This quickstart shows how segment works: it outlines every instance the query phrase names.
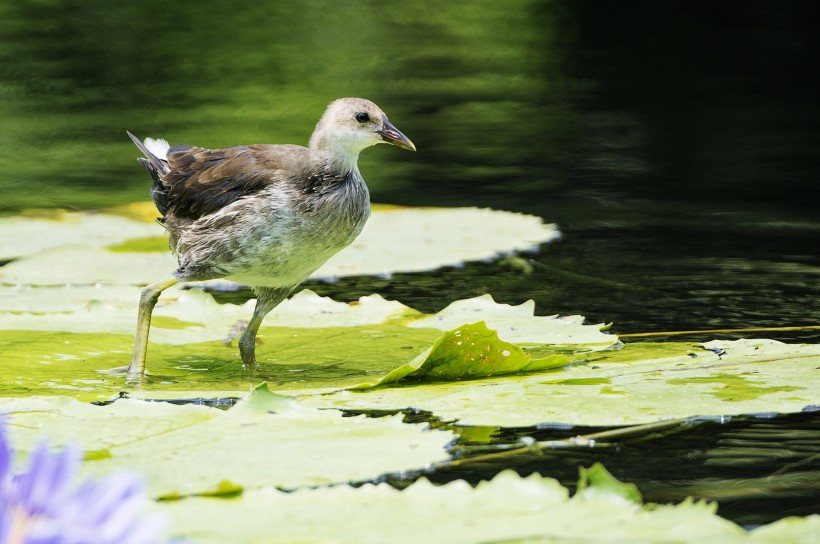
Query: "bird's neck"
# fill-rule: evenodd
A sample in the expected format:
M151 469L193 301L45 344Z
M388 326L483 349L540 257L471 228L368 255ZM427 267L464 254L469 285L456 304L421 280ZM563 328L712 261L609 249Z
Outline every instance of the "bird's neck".
M354 154L348 153L332 152L327 150L310 148L310 163L305 190L309 194L326 194L337 190L346 185L351 181L358 181L363 183L357 164L358 153Z
M357 163L359 152L340 148L328 148L321 146L314 147L312 144L310 150L311 161L314 170L319 170L344 177L354 171L358 171Z

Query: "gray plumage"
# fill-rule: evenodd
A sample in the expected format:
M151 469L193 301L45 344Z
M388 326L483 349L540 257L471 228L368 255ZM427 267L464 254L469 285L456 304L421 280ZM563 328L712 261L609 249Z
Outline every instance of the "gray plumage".
M150 313L161 291L176 282L225 278L253 287L257 295L257 309L239 343L244 363L255 364L255 335L263 317L325 261L352 242L361 231L370 213L369 192L356 164L360 150L378 143L388 143L415 151L414 144L392 125L374 103L357 97L332 101L319 121L307 148L294 145L250 145L211 150L187 145L168 146L163 140L141 140L128 133L145 157L138 159L153 177L151 194L169 236L169 243L180 264L170 279L146 287L141 298L137 340L128 373L131 378L143 375Z

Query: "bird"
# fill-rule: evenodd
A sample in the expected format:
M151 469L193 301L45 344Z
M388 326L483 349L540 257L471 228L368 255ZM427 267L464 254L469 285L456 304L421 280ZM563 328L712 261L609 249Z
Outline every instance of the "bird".
M238 342L243 365L256 367L256 335L264 317L327 260L356 239L370 215L370 194L356 162L363 149L383 142L415 152L415 145L395 126L375 103L362 98L340 98L330 103L316 125L307 147L289 144L260 144L211 149L186 145L170 146L166 140L147 138L143 141L126 131L143 156L137 159L153 178L150 194L169 237L169 247L177 258L178 266L167 278L148 285L141 292L133 354L126 373L129 380L140 380L144 375L151 316L161 292L177 283L223 278L252 287L256 297L254 312Z

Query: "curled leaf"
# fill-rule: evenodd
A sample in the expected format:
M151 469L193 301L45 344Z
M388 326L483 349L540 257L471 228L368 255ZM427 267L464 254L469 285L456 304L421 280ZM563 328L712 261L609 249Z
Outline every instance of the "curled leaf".
M542 358L533 358L519 346L500 339L497 332L488 328L483 321L458 327L440 336L431 346L409 362L395 369L377 381L361 384L353 389L364 389L405 381L452 381L559 368L568 365L572 362L569 356L561 354L555 354Z

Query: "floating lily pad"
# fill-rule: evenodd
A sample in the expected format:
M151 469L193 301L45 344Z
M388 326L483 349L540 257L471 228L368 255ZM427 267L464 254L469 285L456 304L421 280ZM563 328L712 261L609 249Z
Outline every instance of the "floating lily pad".
M417 272L465 262L492 258L515 251L524 251L536 248L539 244L559 239L560 233L555 225L545 224L536 216L474 208L395 208L383 211L375 210L361 234L352 245L332 258L315 273L314 277L388 274L395 272Z
M18 314L35 314L66 313L84 310L94 303L100 303L133 307L140 295L140 288L130 285L70 285L62 285L33 287L29 285L0 285L0 320L9 315ZM180 289L172 288L163 293L163 300L168 300L179 296ZM0 328L14 328L15 319L6 321Z
M446 381L470 379L558 368L569 364L573 361L569 356L558 354L541 358L533 358L517 345L500 340L496 332L488 329L484 321L470 325L464 325L446 333L438 338L433 345L406 364L394 370L376 382L363 383L354 389L361 389L405 381Z
M285 493L274 490L253 490L233 499L193 498L158 506L159 510L169 513L178 536L205 544L211 542L302 542L344 544L419 543L488 542L661 543L699 542L746 543L813 542L820 527L820 516L788 519L750 533L715 514L715 505L689 501L677 505L645 508L604 489L592 487L570 498L568 491L554 480L535 474L523 479L509 470L473 488L461 480L438 486L423 479L401 491L384 484L354 488L343 486Z
M89 214L73 212L48 220L19 217L0 219L0 259L20 258L0 269L0 282L7 284L50 285L112 283L127 284L147 284L169 275L177 266L176 259L167 251L162 250L163 229L159 224L138 221L112 214ZM475 208L412 208L388 207L384 209L376 208L362 233L353 244L331 259L314 274L314 278L382 274L427 270L529 249L558 238L560 234L555 226L545 224L535 216Z
M141 397L168 398L242 396L254 385L266 380L279 392L302 395L333 391L346 386L353 386L372 376L383 376L429 346L438 335L437 331L408 329L402 325L387 325L357 328L345 327L313 328L263 328L257 352L261 362L257 369L244 369L237 349L218 340L184 344L150 344L148 355L148 377L140 387L126 386L123 375L111 374L111 370L129 364L134 334L66 333L51 331L0 331L0 349L3 353L0 387L0 396L41 395L67 395L88 401L108 400L124 390Z
M641 424L665 419L767 412L798 412L807 406L820 404L820 374L816 370L820 360L820 345L795 345L766 340L740 340L705 344L708 349L687 343L651 344L626 344L621 351L601 352L586 365L571 366L548 374L496 377L482 379L479 387L473 382L452 382L362 391L352 395L327 395L311 400L312 405L325 407L395 409L408 408L427 410L446 420L457 420L460 424L519 427L551 422L591 426Z
M0 260L6 260L35 253L56 246L80 244L87 246L100 247L122 243L127 240L161 235L165 231L160 225L106 214L73 212L57 212L47 218L35 217L0 217Z
M580 494L586 490L588 494L592 492L596 493L601 492L613 494L620 496L628 501L639 504L643 501L642 496L639 490L635 484L620 482L611 475L601 463L595 463L591 468L580 467L579 472L579 478L577 490Z
M112 334L132 334L136 329L136 314L140 291L137 287L119 286L28 289L15 289L15 294L6 299L0 299L0 304L12 305L12 312L0 312L0 330L44 330L79 333L105 332ZM232 326L242 319L249 319L253 312L255 301L249 301L241 305L217 303L212 296L197 289L185 290L173 288L165 291L153 313L151 342L167 344L185 344L224 339ZM265 326L285 326L295 328L340 327L354 327L383 323L390 320L419 314L415 311L395 301L388 301L377 295L362 297L356 303L348 304L334 301L327 297L321 297L305 289L285 301L266 317ZM24 301L28 299L35 311L21 311ZM82 296L90 297L83 305ZM59 311L43 312L52 308Z
M448 331L467 323L473 323L480 320L485 322L488 327L496 331L501 339L521 345L548 344L552 345L569 344L583 344L589 349L599 348L606 349L618 343L618 336L602 332L603 324L593 325L584 325L584 316L535 316L535 303L531 299L519 305L497 304L489 293L481 296L469 299L454 301L438 313L414 321L408 326L422 328L432 328Z
M123 399L106 406L99 406L63 396L39 397L34 396L19 398L0 398L0 414L9 415L9 427L17 450L26 453L45 436L56 446L80 441L88 459L110 457L109 449L202 423L219 415L221 411L198 405L174 405L170 403Z
M448 458L445 446L456 437L449 431L431 430L424 424L404 424L401 416L378 418L344 417L340 412L305 408L291 398L273 394L264 385L257 388L229 411L201 407L153 406L148 402L141 408L133 401L120 407L120 401L108 406L90 407L59 398L43 407L42 399L26 399L7 404L3 409L11 412L9 427L15 442L22 451L30 450L35 438L32 429L45 429L56 443L82 435L85 447L94 453L85 466L90 473L106 474L122 468L137 471L146 477L150 494L161 497L218 492L226 486L235 491L247 488L274 487L293 488L375 478L383 473L417 469Z
M53 286L70 284L75 285L116 284L144 285L168 276L178 267L176 258L169 252L131 252L111 251L103 248L84 245L59 245L18 259L0 268L0 282L13 285Z
M518 426L549 422L595 425L646 423L667 418L763 412L793 412L818 402L816 392L820 387L815 369L820 356L820 346L798 346L766 341L727 342L697 347L691 344L627 344L621 351L589 352L586 344L574 346L580 354L557 353L547 366L584 358L588 363L544 374L499 377L495 364L480 365L485 350L503 360L523 362L521 349L494 337L487 329L469 331L481 340L478 352L453 350L457 338L434 329L407 326L428 320L401 305L374 296L349 306L307 293L299 295L271 314L270 324L300 327L264 326L261 331L260 368L243 371L235 348L225 347L221 340L235 321L251 314L250 306L217 305L209 295L195 290L179 293L157 307L148 367L153 376L145 386L150 393L185 391L208 397L208 391L234 391L240 395L256 382L269 381L276 390L301 395L389 383L425 368L433 379L456 381L355 393L325 395L309 401L315 406L373 409L419 408L469 425ZM4 353L3 391L11 396L22 392L71 394L81 398L106 398L124 387L120 378L95 372L127 364L130 355L134 307L98 302L81 311L38 315L14 313L0 314L0 328L0 340ZM528 372L536 368L513 365L511 372ZM485 375L480 384L457 381ZM491 321L491 304L480 315ZM510 308L496 304L503 313ZM584 333L571 338L590 338ZM576 328L589 328L576 321Z
M407 374L427 372L432 379L463 379L492 374L541 370L566 364L573 359L571 351L548 355L523 353L520 347L501 341L485 328L476 338L481 340L478 351L468 349L470 341L457 351L456 342L438 341L435 350L428 350L443 333L436 329L406 326L425 316L401 304L372 295L346 305L308 291L298 293L275 309L264 321L257 350L261 366L254 370L243 370L236 348L222 344L233 325L252 314L253 300L242 305L218 304L211 295L198 290L169 289L154 311L148 365L152 379L147 388L196 391L236 389L240 394L261 381L268 381L279 390L303 394L330 391L357 385L367 387L394 381ZM56 391L85 398L92 390L98 393L92 400L103 400L123 387L121 379L97 372L128 364L136 321L137 287L102 286L98 287L33 289L32 304L42 308L79 305L74 297L79 291L95 298L75 311L38 313L20 312L0 312L0 339L7 377L0 390L10 394L22 390L44 395ZM490 353L499 361L490 366L481 364ZM575 327L562 327L568 334L586 328L578 322ZM581 353L589 349L583 343L572 347ZM40 292L52 294L51 302L46 302ZM482 315L492 318L491 305ZM458 364L450 364L453 357L460 357Z

